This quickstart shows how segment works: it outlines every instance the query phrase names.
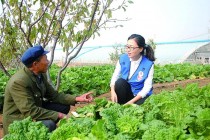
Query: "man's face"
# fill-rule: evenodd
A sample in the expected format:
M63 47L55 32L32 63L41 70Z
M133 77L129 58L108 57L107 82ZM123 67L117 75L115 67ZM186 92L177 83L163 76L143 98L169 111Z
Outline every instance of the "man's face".
M37 73L43 73L47 72L48 67L49 63L48 58L47 60L47 55L44 55L40 57L40 60L35 62L35 66L37 71L39 72Z

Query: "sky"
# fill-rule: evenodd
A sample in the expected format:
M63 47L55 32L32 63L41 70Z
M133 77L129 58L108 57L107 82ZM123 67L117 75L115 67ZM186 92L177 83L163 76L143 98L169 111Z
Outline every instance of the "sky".
M122 44L126 43L129 36L134 33L141 34L146 40L152 39L156 42L164 42L183 41L187 39L189 40L206 39L210 39L210 0L132 0L135 4L130 4L126 11L127 12L119 11L117 13L113 13L116 18L121 19L128 18L132 20L120 23L125 27L113 29L109 29L100 31L101 36L94 39L92 39L85 43L85 46L103 46L117 44Z
M141 34L146 40L152 39L156 42L170 42L177 41L210 39L210 0L133 0L134 4L129 5L126 12L120 12L114 15L120 18L128 17L128 18L132 19L123 23L123 28L112 29L100 32L101 36L94 39L89 40L86 44L86 46L110 45L115 44L122 44L126 43L129 36L134 33Z

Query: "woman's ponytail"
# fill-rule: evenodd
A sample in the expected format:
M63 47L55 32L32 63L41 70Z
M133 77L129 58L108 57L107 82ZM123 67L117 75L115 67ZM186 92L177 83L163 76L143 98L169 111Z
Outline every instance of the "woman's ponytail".
M143 52L142 50L141 54L146 56L150 61L155 61L155 58L153 48L149 45L146 44L145 41L144 37L138 34L132 34L129 38L128 36L128 40L132 39L136 39L135 40L139 47L143 47Z
M144 54L149 60L154 61L155 61L154 51L152 47L149 45L145 44L144 47Z

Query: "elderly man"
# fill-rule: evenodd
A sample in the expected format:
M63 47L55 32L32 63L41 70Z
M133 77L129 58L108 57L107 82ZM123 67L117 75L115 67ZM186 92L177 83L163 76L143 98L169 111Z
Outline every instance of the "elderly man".
M5 136L8 132L8 126L15 120L21 120L29 116L31 116L33 120L41 121L48 127L50 131L56 130L56 123L67 115L70 109L70 105L74 105L78 102L91 102L93 99L90 92L89 92L77 97L69 94L62 94L57 92L48 82L45 74L48 68L49 60L48 62L47 55L48 51L45 51L42 46L39 45L32 47L25 51L21 59L21 60L25 67L12 76L8 82L6 87L3 111L3 127Z

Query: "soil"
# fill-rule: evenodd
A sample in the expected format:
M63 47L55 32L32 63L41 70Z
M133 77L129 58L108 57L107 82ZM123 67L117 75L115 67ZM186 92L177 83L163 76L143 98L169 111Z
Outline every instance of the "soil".
M153 85L153 90L154 94L158 94L162 91L172 91L179 87L186 87L187 84L194 83L198 83L200 87L204 86L210 83L210 78L206 78L204 79L195 79L191 80L179 81L167 83L158 83ZM70 111L74 111L78 108L83 107L88 104L86 103L82 103L84 104L77 104L74 106L72 106ZM110 100L110 93L111 92L107 93L101 95L95 98L105 98L109 100Z
M200 87L204 86L210 83L210 78L206 78L204 79L198 79L190 80L180 81L168 83L160 83L154 84L153 88L154 90L154 94L157 94L161 92L162 91L171 91L179 87L186 87L187 84L194 83L198 83ZM83 107L86 105L89 105L86 103L82 104L77 104L74 106L72 106L70 111L74 111L78 108ZM0 114L0 138L2 138L3 134L3 132L2 127L3 129L2 121L3 117L2 119L2 114ZM95 98L105 98L109 100L110 100L110 93L107 93L103 94Z

